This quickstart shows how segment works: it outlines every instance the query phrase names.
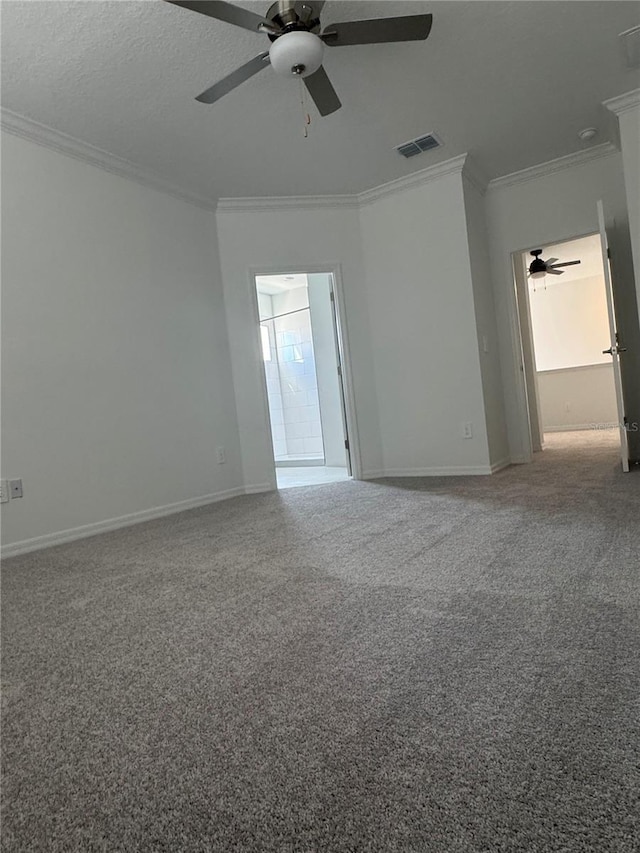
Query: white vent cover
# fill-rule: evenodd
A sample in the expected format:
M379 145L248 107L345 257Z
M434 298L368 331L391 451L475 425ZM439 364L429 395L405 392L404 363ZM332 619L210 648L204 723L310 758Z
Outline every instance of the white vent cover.
M439 147L442 143L432 132L397 146L396 149L402 156L409 158L419 154Z
M623 58L625 65L629 68L636 68L640 67L640 26L635 26L619 35Z

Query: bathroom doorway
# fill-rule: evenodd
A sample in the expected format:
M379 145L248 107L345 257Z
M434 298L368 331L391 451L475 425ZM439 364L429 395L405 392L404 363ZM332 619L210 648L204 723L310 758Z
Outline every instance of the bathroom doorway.
M255 275L257 293L262 357L264 364L273 453L278 489L314 485L351 479L351 466L340 341L335 301L334 279L331 273L287 273L275 275Z

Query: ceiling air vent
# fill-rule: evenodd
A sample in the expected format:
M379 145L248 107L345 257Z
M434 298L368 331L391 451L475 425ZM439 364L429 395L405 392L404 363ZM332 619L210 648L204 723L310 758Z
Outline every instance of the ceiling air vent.
M430 133L400 145L395 148L402 156L409 158L430 150L440 147L441 143L434 133Z

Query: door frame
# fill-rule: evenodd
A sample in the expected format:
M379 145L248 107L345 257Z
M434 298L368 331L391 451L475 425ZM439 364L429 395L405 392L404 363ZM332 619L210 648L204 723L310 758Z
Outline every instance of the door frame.
M344 400L345 416L351 467L351 475L354 480L362 480L362 467L355 401L346 312L341 267L338 262L323 264L299 264L271 266L250 266L249 277L254 325L254 335L260 359L259 365L261 380L262 406L265 430L268 434L271 450L273 446L265 368L262 358L262 351L260 335L260 321L256 280L257 276L326 274L332 276L333 282L335 321L334 328L341 365L341 375L337 375L337 382L341 383ZM271 451L271 461L273 468L273 483L277 484L275 460Z
M523 255L542 245L555 245L567 243L587 237L600 237L599 231L595 230L564 237L547 239L533 243L529 246L511 251L510 256L512 277L511 300L511 313L512 330L515 340L514 355L517 365L516 371L518 394L518 424L523 450L522 462L527 463L532 461L534 452L543 448L543 436L534 358L534 346L528 290L526 286L526 276L521 278L518 265L522 263ZM540 447L536 446L536 435L540 436Z

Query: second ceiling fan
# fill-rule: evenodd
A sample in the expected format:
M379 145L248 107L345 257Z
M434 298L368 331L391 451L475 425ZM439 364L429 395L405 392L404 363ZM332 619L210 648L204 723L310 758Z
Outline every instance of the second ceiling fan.
M197 96L197 101L212 104L269 65L280 75L301 78L321 115L328 115L341 108L341 103L322 65L324 46L335 47L392 42L426 40L432 25L432 15L428 14L344 22L328 25L321 33L320 16L325 0L311 0L305 3L298 0L281 0L271 6L264 17L230 3L217 0L166 0L170 3L254 32L266 34L272 43L270 47Z
M534 259L531 263L528 269L528 277L534 279L543 278L548 274L555 275L559 275L563 274L564 270L559 268L580 264L580 260L571 261L559 263L557 258L551 258L545 261L539 256L543 253L543 249L537 249L530 252Z

